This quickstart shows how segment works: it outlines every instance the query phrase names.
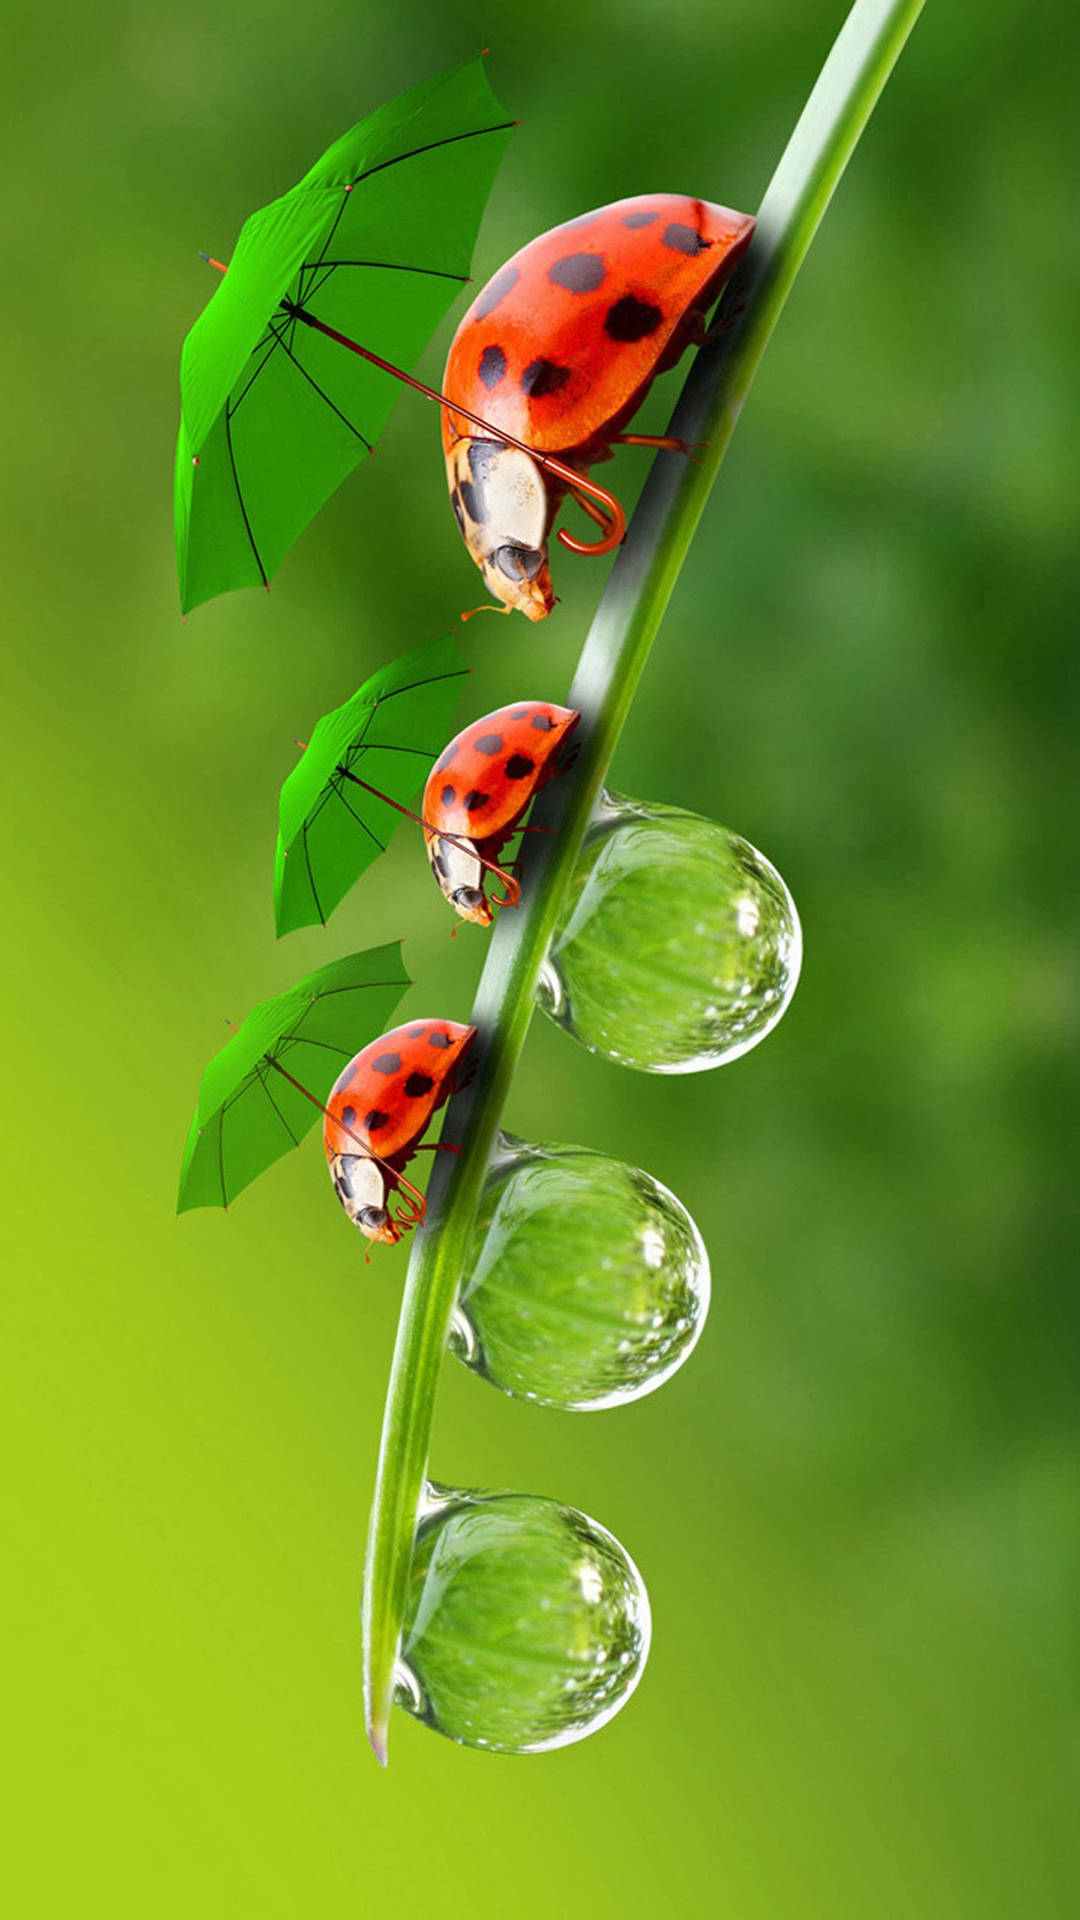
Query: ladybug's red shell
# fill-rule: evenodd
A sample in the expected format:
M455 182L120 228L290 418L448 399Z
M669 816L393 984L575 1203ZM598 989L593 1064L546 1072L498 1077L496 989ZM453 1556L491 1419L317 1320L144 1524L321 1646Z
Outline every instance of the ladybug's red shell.
M529 446L550 454L578 452L595 459L640 405L650 381L684 351L689 318L710 306L753 232L753 218L688 196L657 194L623 200L551 230L526 245L489 281L467 312L451 345L444 381L445 394ZM444 407L444 448L478 430Z
M449 1021L422 1019L395 1028L360 1051L339 1076L327 1102L324 1142L328 1158L359 1153L358 1139L383 1161L401 1153L420 1137L432 1115L450 1093L455 1066L475 1036L475 1028Z
M437 760L424 790L423 813L425 829L464 836L480 844L496 834L506 834L551 771L555 755L581 716L575 711L545 702L519 702L485 715L460 732Z

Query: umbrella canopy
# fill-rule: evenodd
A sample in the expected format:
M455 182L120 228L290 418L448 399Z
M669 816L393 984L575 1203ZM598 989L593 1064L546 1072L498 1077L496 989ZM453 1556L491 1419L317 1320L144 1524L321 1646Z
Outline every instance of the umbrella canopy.
M305 751L281 789L274 883L275 919L278 935L326 920L357 878L383 851L406 803L415 798L448 737L452 714L466 669L451 638L445 637L402 656L369 678L347 702L318 720Z
M206 1206L226 1206L265 1169L297 1145L325 1109L324 1100L341 1068L364 1046L384 1031L408 984L398 942L345 957L308 975L285 993L256 1005L233 1037L206 1067L184 1153L176 1211Z
M181 366L181 418L175 470L176 536L181 602L185 612L222 591L267 582L304 527L373 444L392 407L397 382L301 318L313 312L323 327L346 330L386 360L412 365L469 275L472 251L488 192L511 127L477 58L400 96L342 136L293 189L253 215L244 225L223 279L184 342Z

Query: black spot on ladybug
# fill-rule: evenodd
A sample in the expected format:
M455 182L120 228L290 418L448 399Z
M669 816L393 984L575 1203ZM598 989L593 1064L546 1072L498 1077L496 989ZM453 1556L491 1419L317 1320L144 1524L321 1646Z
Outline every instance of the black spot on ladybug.
M489 733L481 736L472 743L476 750L488 756L493 756L501 752L503 745L503 736L498 733Z
M490 440L474 439L469 442L467 454L469 467L474 480L482 486L488 479L492 460L503 450L504 443Z
M390 1117L387 1113L373 1108L365 1116L363 1125L369 1133L377 1132L386 1125Z
M623 224L626 228L633 230L640 229L655 223L658 217L657 212L639 211L624 217Z
M515 753L506 761L505 772L506 776L513 780L524 778L534 770L535 762L524 755Z
M485 348L480 358L478 369L480 379L488 390L492 390L505 376L507 363L505 354L496 344Z
M342 1111L341 1118L342 1122L346 1127L350 1127L354 1124L356 1117L355 1108L350 1105L346 1105Z
M477 524L483 524L487 517L482 494L472 482L463 479L460 484L460 498L465 511L471 520Z
M521 390L530 397L540 399L559 391L570 379L570 368L561 367L541 357L531 362L521 375L520 384Z
M443 771L453 762L457 749L456 740L445 750L435 764L434 771Z
M530 712L529 706L524 706L511 710L511 717L515 719L520 719L527 718Z
M695 229L685 224L675 222L668 225L662 236L662 243L670 249L689 255L695 255L707 249L712 243L703 238Z
M450 864L448 859L442 853L438 853L434 857L432 861L433 870L440 874L445 878L448 878L450 873Z
M429 1043L435 1047L442 1050L449 1049L451 1042L450 1036L440 1031L432 1031L429 1036Z
M632 343L647 337L659 327L663 318L662 309L631 294L623 297L610 308L604 321L604 331L614 340L624 343Z
M464 536L465 530L465 521L463 507L458 489L455 487L451 493L451 505L460 531Z
M384 1075L392 1075L400 1070L402 1063L400 1054L392 1051L377 1057L371 1062L372 1070Z
M456 790L452 785L448 784L443 787L440 798L442 805L448 807L452 806L456 801Z
M465 795L464 804L467 811L471 813L479 809L489 803L489 796L473 788Z
M410 1038L418 1038L423 1036L428 1029L423 1023L412 1028L407 1029L407 1036Z
M540 714L533 717L531 724L533 729L544 732L554 730L555 723L546 715Z
M432 1077L422 1072L414 1071L409 1075L404 1084L404 1093L411 1098L417 1098L429 1092L434 1084Z
M602 255L582 252L565 256L555 262L548 270L548 281L575 294L582 294L595 290L603 281L607 272Z
M485 318L492 312L515 286L520 276L517 268L511 265L501 269L481 292L474 306L474 318Z

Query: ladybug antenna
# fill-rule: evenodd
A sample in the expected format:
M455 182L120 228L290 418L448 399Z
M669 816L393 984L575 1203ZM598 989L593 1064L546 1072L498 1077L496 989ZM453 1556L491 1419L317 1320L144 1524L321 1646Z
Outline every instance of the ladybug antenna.
M500 614L508 615L513 611L509 605L493 602L487 602L478 607L462 612L460 618L462 622L466 622L475 615L487 611Z

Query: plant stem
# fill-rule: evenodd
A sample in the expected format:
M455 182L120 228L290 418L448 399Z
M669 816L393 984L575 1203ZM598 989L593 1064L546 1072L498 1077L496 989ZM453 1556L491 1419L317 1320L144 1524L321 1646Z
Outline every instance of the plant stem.
M525 855L522 906L499 917L471 1016L477 1030L475 1079L450 1104L443 1138L461 1146L460 1155L437 1158L428 1194L428 1219L416 1235L404 1296L386 1406L365 1573L365 1697L370 1744L385 1765L389 1714L417 1518L423 1497L437 1384L451 1314L505 1097L532 1018L537 981L598 795L658 627L768 339L829 200L922 6L922 0L855 0L765 194L754 236L723 300L724 332L696 355L668 431L689 442L706 442L697 465L670 451L657 456L590 630L568 698L582 713L577 761L538 800L535 819L551 831L531 838Z

